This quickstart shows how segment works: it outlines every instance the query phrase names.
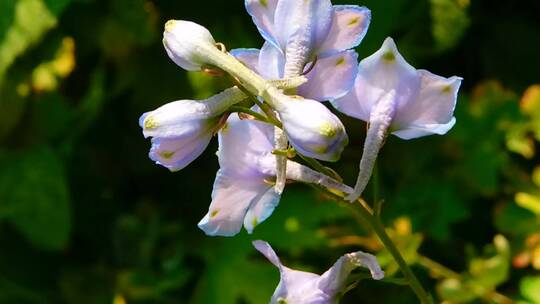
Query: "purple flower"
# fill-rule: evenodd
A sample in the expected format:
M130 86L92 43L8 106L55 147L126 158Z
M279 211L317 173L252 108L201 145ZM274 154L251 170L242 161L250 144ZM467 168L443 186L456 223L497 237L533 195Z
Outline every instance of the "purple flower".
M273 126L261 122L249 120L240 120L236 115L232 115L219 133L219 149L217 153L220 166L216 176L212 193L212 200L207 215L199 222L199 226L207 235L232 236L238 233L243 225L250 234L256 226L268 218L278 204L281 194L276 191L274 187L276 172L276 161L273 154L274 132ZM353 190L342 185L324 175L292 161L288 161L287 179L319 184L349 193Z
M246 7L266 42L257 57L255 54L258 50L248 49L235 50L233 54L242 60L247 58L247 64L267 79L278 79L300 75L314 64L314 69L307 74L308 82L302 86L298 88L297 94L310 99L321 101L334 99L342 96L349 91L354 82L357 54L353 51L346 51L357 46L366 34L370 19L370 12L367 8L350 5L346 6L340 5L332 6L330 0L312 0L308 1L286 0L270 0L266 1L252 0L246 0Z
M431 73L425 70L417 70L405 61L391 38L387 38L377 52L360 62L354 88L345 96L332 102L335 108L348 115L369 122L369 128L364 147L364 151L360 165L360 172L354 193L347 198L351 201L357 199L362 193L370 178L374 163L384 139L389 132L403 139L410 139L435 134L444 134L452 128L456 121L453 115L458 93L462 78L456 77L445 78Z
M194 160L205 150L218 126L221 115L232 105L246 98L245 94L239 89L235 87L227 90L208 99L199 101L193 100L179 100L164 105L153 111L145 113L140 117L139 122L145 137L152 137L152 147L149 154L150 158L158 164L162 165L172 171L181 170Z
M344 289L348 275L356 268L362 266L370 270L373 279L378 280L383 278L384 274L374 256L360 251L343 255L331 268L321 275L291 269L283 265L274 251L268 243L263 241L254 241L252 245L260 252L273 264L280 270L280 281L270 301L273 304L328 304L337 303L337 297L340 291Z
M164 46L169 57L178 65L184 69L190 71L200 71L203 65L207 64L206 54L205 50L215 48L215 41L210 32L204 27L194 22L179 20L169 20L165 25L163 41Z

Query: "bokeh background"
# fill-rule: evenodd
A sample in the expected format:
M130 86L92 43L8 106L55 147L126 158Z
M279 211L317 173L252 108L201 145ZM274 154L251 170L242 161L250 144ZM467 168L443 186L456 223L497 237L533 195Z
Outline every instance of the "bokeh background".
M139 115L172 100L207 97L230 85L227 80L184 71L169 60L161 44L162 26L167 19L189 19L204 25L229 48L262 46L262 41L241 1L75 0L0 0L0 303L91 303L214 303L218 304L267 303L279 279L278 271L251 247L251 239L269 240L289 267L321 273L344 253L360 249L376 253L389 274L401 282L396 266L352 208L336 204L305 185L290 185L274 215L258 227L252 236L243 232L235 238L208 238L195 226L208 208L217 162L215 140L205 154L181 172L172 173L148 160L149 141L144 139L138 124ZM493 1L487 0L356 0L334 2L369 6L373 16L369 32L358 49L361 59L374 52L388 35L394 37L403 55L417 68L424 68L441 75L465 78L456 110L457 124L448 135L405 141L390 136L379 158L378 169L366 195L367 202L383 201L382 218L411 266L440 303L540 303L540 123L540 2L536 0ZM413 294L406 286L368 280L364 271L356 271L349 282L359 284L343 297L343 303L417 303ZM339 162L331 165L351 185L354 181L366 128L364 123L342 116L352 141Z

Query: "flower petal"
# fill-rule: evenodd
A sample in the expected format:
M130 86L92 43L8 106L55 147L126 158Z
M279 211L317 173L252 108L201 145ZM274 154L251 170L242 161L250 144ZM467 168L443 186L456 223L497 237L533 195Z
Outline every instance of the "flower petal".
M360 266L367 267L370 271L373 279L378 280L382 279L384 277L384 273L377 261L376 257L370 254L359 251L357 252L347 254L339 258L333 266L321 276L318 287L326 293L332 296L332 297L342 290L345 286L347 278L352 270Z
M217 121L211 118L213 114L206 103L192 100L180 100L172 102L166 104L153 111L143 114L139 120L139 124L143 129L143 133L145 137L159 137L168 138L191 137L204 132L212 127Z
M279 0L245 0L245 5L248 12L251 16L260 33L266 41L270 41L276 45L278 45L275 38L274 29L274 17L275 13Z
M284 74L285 61L285 57L279 48L275 47L272 43L266 42L261 49L259 57L258 66L258 71L262 77L270 80L273 79L279 79L283 78Z
M283 300L287 303L317 303L321 304L326 303L330 303L328 296L320 291L317 287L317 283L320 276L312 273L299 271L291 269L282 265L280 260L270 245L266 242L258 240L252 243L257 250L261 253L273 264L280 270L280 281L270 301L271 304L281 304Z
M444 124L436 124L414 125L410 125L406 128L391 132L395 135L403 139L407 140L434 134L443 135L447 133L451 129L452 129L456 122L456 120L453 116L448 123Z
M418 97L406 104L398 105L398 110L392 125L393 129L398 130L407 129L408 127L428 129L433 128L437 131L432 133L441 134L445 128L439 128L438 125L446 125L453 120L453 114L457 99L457 95L462 79L458 77L445 78L431 73L425 70L418 70L421 79L420 92ZM447 128L444 132L448 131Z
M163 43L169 57L178 65L184 69L190 71L199 71L206 61L205 54L200 51L206 48L211 48L215 47L215 41L209 31L204 27L193 22L180 20L169 20L165 25Z
M408 64L398 51L396 46L391 38L387 38L380 49L372 55L360 62L358 74L355 83L354 88L345 96L332 102L335 108L348 115L368 122L375 104L379 103L381 99L391 93L396 98L395 105L407 104L411 100L417 98L420 86L420 81L418 73L415 68Z
M251 177L257 175L261 176L270 175L275 171L275 162L270 161L275 157L270 153L273 149L273 126L261 122L248 120L240 120L237 115L231 115L226 124L219 133L219 146L218 155L220 167L225 170L233 172L238 176Z
M252 242L253 246L270 261L270 262L281 270L283 266L279 258L269 243L259 240L257 240Z
M332 25L329 33L318 53L322 54L330 52L340 51L350 49L358 46L366 34L371 20L371 11L367 8L354 5L335 5L334 7Z
M172 171L178 171L184 168L201 155L208 145L212 137L210 133L198 137L192 138L181 138L177 139L157 138L152 138L152 147L148 156L157 163L165 167Z
M258 66L260 50L259 49L249 48L240 48L238 49L234 49L230 51L231 56L232 55L253 71L258 72Z
M267 190L263 193L255 198L252 202L245 216L244 221L244 226L247 232L251 234L256 226L264 221L271 215L278 204L281 196L275 189L276 188L269 184Z
M330 0L307 0L303 1L293 0L280 0L277 6L274 19L276 37L280 47L286 56L285 77L298 76L303 70L305 64L310 61L310 58L318 47L324 43L330 29L332 21L333 9Z
M265 184L263 180L259 178L248 179L240 178L235 175L220 169L217 174L212 194L212 200L208 212L198 225L207 235L214 236L234 236L240 231L247 211L250 206L256 198L265 194L273 186Z
M296 98L287 96L282 105L284 108L278 109L283 125L285 131L291 144L297 151L303 155L327 161L337 161L348 142L348 137L346 133L345 128L339 118L321 103L310 99Z
M313 70L306 75L308 79L307 83L299 87L298 92L303 97L320 101L333 100L341 97L350 91L355 81L357 70L357 60L358 56L356 52L352 51L344 51L322 58L318 59Z

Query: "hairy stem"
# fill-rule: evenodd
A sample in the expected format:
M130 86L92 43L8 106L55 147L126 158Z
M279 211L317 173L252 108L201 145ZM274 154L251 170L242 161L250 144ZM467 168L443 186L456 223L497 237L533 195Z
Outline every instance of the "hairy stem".
M282 193L285 187L287 176L286 177L287 167L287 157L279 154L275 154L276 162L276 179L275 190L278 194ZM275 141L274 146L275 150L286 150L288 147L288 142L287 137L284 131L280 128L274 127L274 135Z
M231 106L229 109L230 112L234 112L243 113L252 116L257 120L267 123L272 124L272 123L266 116L259 113L248 108L239 106Z
M370 179L378 154L386 136L394 114L395 92L391 91L382 97L378 104L374 108L370 116L370 123L366 137L362 156L359 167L359 172L354 193L350 194L346 199L349 201L355 201L361 196L367 185Z
M288 168L287 173L287 178L294 180L317 185L326 188L326 190L337 190L343 193L349 193L353 191L352 188L324 174L305 166L292 161L288 161L287 164Z

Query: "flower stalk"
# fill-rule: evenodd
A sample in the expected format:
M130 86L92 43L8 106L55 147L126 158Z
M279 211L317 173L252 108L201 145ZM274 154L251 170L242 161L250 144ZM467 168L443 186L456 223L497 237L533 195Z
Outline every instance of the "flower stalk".
M359 203L358 208L354 208L356 214L363 222L367 223L378 237L384 246L390 253L398 265L408 284L422 304L433 304L434 302L432 297L426 292L417 278L387 233L384 226L378 217L371 212L363 205ZM337 194L329 191L321 187L317 187L318 189L323 191L337 201L350 206L350 201L345 200L343 196Z

